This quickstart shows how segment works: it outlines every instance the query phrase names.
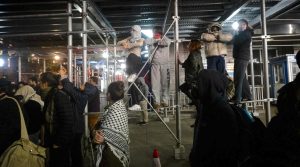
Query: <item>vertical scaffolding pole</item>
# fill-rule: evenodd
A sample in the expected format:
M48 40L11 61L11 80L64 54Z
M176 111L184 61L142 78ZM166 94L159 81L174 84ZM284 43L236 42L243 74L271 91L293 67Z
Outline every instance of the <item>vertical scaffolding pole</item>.
M178 140L175 150L175 159L183 159L184 157L184 149L183 145L181 145L182 138L181 137L181 113L179 107L179 65L178 61L179 55L179 27L178 20L179 22L178 9L178 0L175 0L174 5L174 16L173 18L175 19L174 36L175 60L175 96L176 114L176 136Z
M43 62L43 72L46 72L46 59L44 57Z
M21 69L22 65L21 64L22 59L20 54L18 57L18 81L21 82L21 71L22 73Z
M264 69L264 95L266 100L267 98L267 102L265 102L266 110L266 123L268 123L271 119L270 101L270 97L269 82L268 58L268 54L267 37L267 28L265 14L266 7L265 4L265 0L262 0L261 3L261 24L263 35L262 41L263 43L263 51Z
M74 60L74 82L75 86L77 86L78 80L78 76L79 74L78 73L76 59L76 55L75 53Z
M117 43L117 39L118 38L114 37L114 70L113 77L113 81L116 81L116 64L117 50L117 46L116 48Z
M109 77L110 79L109 74L109 57L108 42L108 35L107 33L106 40L106 50L105 51L107 55L105 56L107 56L106 61L107 72L106 73L106 87L108 87L109 83Z
M70 1L68 1L68 15L69 13L68 20L68 74L70 82L73 82L73 72L72 65L73 49L72 50L73 43L73 37L71 31L72 33L72 2Z
M255 99L256 101L256 96L255 85L255 81L254 66L254 61L253 54L253 50L252 41L250 44L250 55L251 63L250 61L251 65L251 75L252 91L253 101L254 101L252 105L253 112L255 112L256 104Z
M85 0L82 1L83 6L82 11L82 18L83 34L82 38L83 54L83 83L87 82L87 31L87 4ZM89 137L88 122L87 107L86 105L85 112L84 120L85 124L85 136L88 137Z

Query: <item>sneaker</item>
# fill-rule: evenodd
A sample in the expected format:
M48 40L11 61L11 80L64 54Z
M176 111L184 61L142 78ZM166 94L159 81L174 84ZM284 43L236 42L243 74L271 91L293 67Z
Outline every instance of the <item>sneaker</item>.
M164 102L162 102L161 105L163 107L168 107L168 104Z
M128 82L134 82L137 77L137 75L135 74L131 74L128 78Z
M141 121L143 122L139 122L136 124L142 126L147 124L147 122Z
M127 109L133 111L137 111L141 110L141 109L140 105L135 104L135 105L132 106Z

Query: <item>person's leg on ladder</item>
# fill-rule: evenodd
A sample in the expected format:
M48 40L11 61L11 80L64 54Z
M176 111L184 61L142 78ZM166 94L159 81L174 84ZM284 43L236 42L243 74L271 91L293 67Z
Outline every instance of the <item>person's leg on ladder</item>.
M154 64L153 64L151 68L151 80L152 90L154 98L154 105L153 107L157 109L157 108L161 107L159 106L160 102L160 91L161 91L160 89L161 85L160 87L161 81L160 83L161 78L160 71L160 65Z
M167 65L161 65L161 82L160 80L161 85L162 95L161 104L163 107L167 107L169 104L169 87L170 83L169 85L170 80L169 71L169 66Z

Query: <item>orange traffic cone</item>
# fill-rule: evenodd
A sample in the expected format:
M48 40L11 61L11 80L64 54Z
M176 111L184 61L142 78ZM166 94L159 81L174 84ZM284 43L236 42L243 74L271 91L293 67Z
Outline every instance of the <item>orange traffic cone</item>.
M157 149L154 149L153 154L153 167L161 167L160 158L159 157L159 153Z

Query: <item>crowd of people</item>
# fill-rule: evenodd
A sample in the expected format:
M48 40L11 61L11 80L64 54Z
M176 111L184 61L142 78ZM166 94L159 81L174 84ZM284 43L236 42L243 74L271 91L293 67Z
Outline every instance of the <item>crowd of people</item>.
M245 73L250 57L250 44L253 31L246 20L242 19L239 22L239 30L234 36L222 32L221 24L213 24L208 28L208 32L202 34L201 39L193 39L188 46L190 54L184 62L178 61L185 70L185 82L180 86L180 90L190 98L197 111L194 127L194 133L193 144L189 158L192 167L225 167L284 166L295 167L300 165L299 122L300 83L298 74L295 80L280 89L277 103L278 113L265 128L261 121L253 116L247 120L243 114L244 109L239 107L241 100L253 100ZM84 117L85 107L91 113L100 113L99 91L97 87L98 77L91 77L89 81L78 88L69 80L67 67L63 65L56 65L38 77L33 77L28 80L28 84L20 82L17 89L12 89L11 82L4 78L0 79L0 155L15 141L20 138L20 126L19 107L6 96L16 98L21 105L29 136L31 141L38 145L49 148L49 160L47 164L51 167L70 167L83 166L83 160L81 144L84 131ZM145 125L148 121L148 113L146 100L149 90L143 75L139 75L142 67L141 54L141 47L147 44L152 55L151 80L151 87L154 98L153 108L168 107L170 77L168 64L169 60L169 48L171 40L163 35L162 28L157 26L153 28L153 38L142 39L140 26L135 25L131 29L131 36L117 43L130 53L126 61L129 84L133 83L128 92L132 99L128 110L142 110L139 125ZM124 82L118 81L110 84L106 92L108 104L105 108L104 114L100 116L89 117L89 126L96 153L96 167L128 167L130 162L129 151L129 134L127 108L124 101L125 91ZM224 58L227 54L226 44L233 43L234 73L234 81L228 75ZM207 62L207 69L204 69L201 53L201 47L205 47ZM300 69L300 51L296 56L297 62Z

